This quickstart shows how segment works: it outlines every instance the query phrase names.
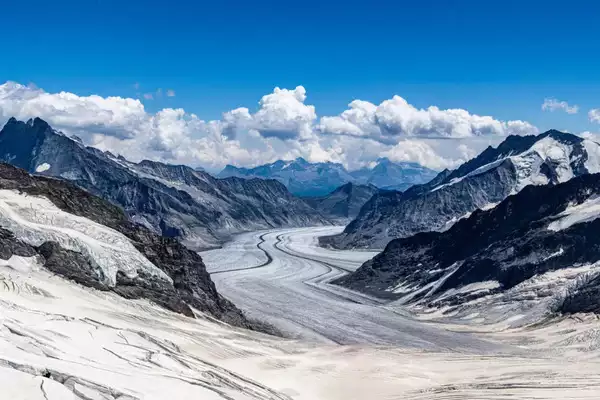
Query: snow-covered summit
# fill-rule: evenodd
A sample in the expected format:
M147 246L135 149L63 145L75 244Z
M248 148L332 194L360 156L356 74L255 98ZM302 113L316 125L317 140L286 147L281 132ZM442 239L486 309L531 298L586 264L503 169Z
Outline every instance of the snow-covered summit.
M391 239L409 236L419 232L445 230L453 223L468 215L477 209L488 208L529 185L557 184L585 174L600 172L600 144L568 133L552 130L536 136L510 136L496 148L489 147L478 156L453 171L444 171L429 183L412 187L400 195L389 193L379 193L364 205L356 219L350 223L341 235L325 239L326 243L343 248L354 247L368 247L383 248Z

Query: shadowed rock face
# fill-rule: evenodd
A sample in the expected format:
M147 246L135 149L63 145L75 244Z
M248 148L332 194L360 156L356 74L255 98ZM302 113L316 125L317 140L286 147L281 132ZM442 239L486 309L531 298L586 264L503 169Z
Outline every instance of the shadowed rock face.
M408 302L431 299L451 289L455 295L445 296L437 305L455 305L465 301L467 295L461 295L459 289L471 284L486 282L498 282L492 292L504 292L539 274L596 263L600 260L600 212L594 208L600 193L600 174L586 174L559 185L528 186L516 195L510 196L493 209L487 211L477 210L468 218L461 220L445 232L426 232L391 241L382 253L364 264L354 273L341 279L336 283L350 288L389 297L406 297ZM564 302L556 306L556 310L566 312L600 312L600 278L595 273L572 287ZM582 216L577 223L563 225L561 229L555 228L571 215ZM400 286L407 289L395 294L389 289Z
M138 224L132 223L120 208L65 181L52 178L30 175L25 171L7 164L0 163L0 189L17 190L26 194L45 197L63 211L86 218L111 228L125 235L144 256L169 276L173 281L172 285L164 280L142 274L132 279L121 274L117 275L117 284L113 288L104 284L98 271L84 255L63 248L54 242L46 242L36 248L17 240L8 230L0 229L0 257L7 260L13 255L42 257L44 267L59 275L83 285L101 290L112 291L126 298L145 298L173 311L193 316L190 306L233 325L253 329L265 327L249 322L240 310L218 293L199 254L185 247L175 239L161 236Z
M177 238L190 248L200 250L218 246L233 234L243 231L283 227L315 226L329 223L326 219L300 199L292 195L281 183L271 180L245 180L237 178L217 179L204 172L185 166L146 161L137 164L129 162L123 158L88 147L54 130L45 122L38 118L24 123L11 118L0 132L0 160L27 170L31 173L57 177L70 181L94 194L120 206L131 219L144 225L160 235Z
M356 217L361 208L373 195L379 191L376 187L368 185L360 185L347 183L325 196L321 197L308 197L303 199L322 214L330 219L334 219L345 220Z
M399 195L395 193L379 193L363 206L357 217L348 225L342 234L321 240L323 244L341 248L383 248L392 239L406 237L425 231L444 231L457 221L478 209L491 207L529 184L555 184L583 174L600 172L598 167L600 160L600 144L572 135L553 130L536 136L510 136L496 148L489 147L477 157L453 171L444 171L429 183L412 187Z

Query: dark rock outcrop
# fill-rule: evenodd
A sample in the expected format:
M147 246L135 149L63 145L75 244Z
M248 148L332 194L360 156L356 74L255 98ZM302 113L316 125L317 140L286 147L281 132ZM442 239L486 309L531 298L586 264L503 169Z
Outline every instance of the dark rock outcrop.
M412 236L418 232L446 230L458 220L477 210L492 207L513 193L517 192L527 185L555 184L583 174L600 172L600 145L571 134L554 131L550 131L536 136L510 136L496 148L489 147L477 157L453 171L444 171L429 183L411 187L400 195L389 193L378 194L365 204L357 216L346 228L342 234L324 239L324 244L340 248L383 248L392 239Z
M294 196L279 182L272 180L217 179L204 172L185 166L146 161L137 164L94 148L88 147L54 130L44 121L38 118L24 123L11 118L0 132L0 160L4 161L33 173L69 180L78 186L121 207L130 219L144 225L158 234L179 239L190 248L197 250L217 247L232 234L243 231L284 227L309 226L328 224L327 220L300 199Z
M59 275L83 285L101 290L112 291L126 298L143 298L148 299L170 310L192 316L192 307L233 325L253 329L266 327L247 320L241 311L218 293L198 253L188 249L175 239L158 235L141 225L133 223L120 208L66 181L49 177L33 176L23 170L7 164L0 163L0 189L16 190L29 195L44 196L60 209L68 213L83 217L116 230L129 238L138 251L173 280L173 285L163 280L141 273L136 278L129 278L121 274L117 275L117 283L114 287L106 286L99 270L92 265L91 260L79 253L65 249L53 242L46 242L35 248L16 239L12 233L4 229L0 229L0 258L9 259L12 255L29 256L37 255L43 257L45 268Z
M528 186L517 194L510 196L493 209L487 211L477 210L468 218L461 220L445 232L425 232L391 241L382 253L366 263L355 272L339 280L338 284L354 289L388 297L405 298L407 302L435 299L437 295L450 291L437 305L460 305L468 295L471 301L474 293L462 294L460 289L468 285L486 282L497 282L497 287L480 295L506 291L537 275L560 270L594 264L600 260L600 213L596 204L600 195L600 174L586 174L558 185ZM569 294L556 310L566 312L600 311L600 277L600 268L592 268L590 276L587 272L582 273L585 278L576 285L568 288ZM403 290L394 293L394 288L403 287ZM558 279L555 291L562 283Z

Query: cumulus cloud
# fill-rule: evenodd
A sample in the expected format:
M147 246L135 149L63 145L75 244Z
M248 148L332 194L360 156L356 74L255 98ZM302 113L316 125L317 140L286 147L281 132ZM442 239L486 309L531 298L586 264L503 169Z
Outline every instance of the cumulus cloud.
M259 103L259 109L255 114L250 113L249 109L244 107L233 110L224 114L223 118L227 123L227 131L230 136L235 136L235 130L252 130L258 132L263 138L278 138L283 140L302 139L309 139L313 133L313 125L317 117L314 105L304 105L306 98L306 91L304 87L299 86L292 90L275 88L273 93L263 96Z
M524 121L500 121L488 116L478 116L461 109L442 110L433 106L426 109L417 109L401 97L396 96L377 105L361 100L352 101L347 110L338 115L318 117L314 106L307 103L307 92L301 85L293 89L277 89L261 98L255 110L243 107L224 112L221 119L206 121L180 108L166 108L154 113L148 112L140 100L120 97L80 96L68 92L50 93L38 88L8 82L0 86L0 119L2 123L12 116L23 120L38 116L48 121L54 128L69 134L76 134L87 144L122 155L136 162L145 158L169 162L203 166L215 170L229 164L253 166L281 159L303 157L310 161L333 161L342 163L352 170L367 165L383 155L395 161L414 161L435 169L454 167L477 153L488 144L495 144L508 134L536 133L537 129ZM164 93L170 97L170 89Z
M499 136L537 132L536 128L524 121L500 121L488 116L479 116L462 109L452 109L442 110L434 106L423 109L418 109L399 96L395 96L391 99L384 101L378 106L368 102L356 100L349 104L349 109L337 116L322 118L319 127L320 131L326 134L332 134L368 137L386 143L393 144L401 138L463 138L492 135Z
M580 108L576 105L571 106L565 101L560 101L554 98L546 98L541 106L542 110L551 112L558 111L563 111L569 114L577 114Z
M600 123L600 109L591 109L588 113L589 120L592 122Z

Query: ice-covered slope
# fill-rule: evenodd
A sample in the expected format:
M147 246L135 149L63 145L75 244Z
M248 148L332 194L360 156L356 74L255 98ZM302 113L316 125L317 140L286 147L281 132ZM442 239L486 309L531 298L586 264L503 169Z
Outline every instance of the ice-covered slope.
M363 206L359 214L347 227L341 235L323 239L323 243L342 248L362 247L383 248L391 239L405 237L424 231L442 231L449 228L452 224L476 210L492 207L510 195L518 192L528 185L556 184L584 174L600 172L600 144L571 134L554 131L549 131L537 136L510 136L496 148L488 148L477 157L453 171L444 171L427 184L412 187L401 195L394 193L379 193Z
M11 258L7 264L0 264L0 398L14 400L161 400L167 399L242 400L452 399L485 399L500 398L529 399L598 399L600 367L595 359L598 323L570 320L539 330L529 329L506 334L506 341L518 341L520 345L530 344L540 350L529 355L524 353L499 355L359 346L317 346L279 339L215 323L203 318L193 319L171 313L143 300L127 300L110 293L96 291L75 285L50 274L28 259L25 272Z
M76 216L63 211L57 207L47 198L22 194L14 190L0 190L0 226L13 233L15 239L35 247L40 247L46 242L55 242L60 246L65 249L80 253L91 261L96 269L100 282L109 286L114 287L117 281L117 273L123 273L129 280L145 274L163 280L168 284L173 284L172 279L143 256L123 234L83 217Z
M477 210L469 217L458 222L446 232L426 232L391 241L383 252L337 283L357 290L398 298L401 303L440 308L445 307L448 314L462 312L462 316L472 315L473 309L484 319L504 318L512 308L512 316L535 318L551 312L600 312L600 238L597 233L600 228L600 174L586 174L557 185L529 186L506 199L493 209L486 211Z
M305 197L324 197L339 187L347 183L352 183L360 185L372 185L382 189L395 190L404 190L411 186L428 182L437 174L435 172L418 164L405 162L395 163L385 158L381 158L373 168L369 167L354 171L347 171L342 164L328 162L320 163L310 163L301 158L291 161L279 161L253 168L240 168L229 165L220 173L218 177L227 177L234 176L247 178L256 177L264 179L275 179L281 182L294 194Z
M291 195L281 183L271 180L216 179L206 173L184 166L176 166L146 161L137 164L131 163L124 159L83 145L79 142L53 130L48 124L39 119L31 120L26 123L10 119L0 133L0 159L34 173L66 179L122 207L133 220L143 224L157 233L180 239L191 248L202 249L218 246L233 233L244 231L277 227L310 226L328 223L326 219L309 207L302 200Z
M344 220L345 221L349 218L355 218L361 208L373 195L379 191L375 186L367 185L360 185L351 183L347 183L325 196L319 197L308 197L303 199L311 206L330 219Z
M111 291L127 298L146 298L165 308L192 316L192 307L235 325L253 328L259 326L249 323L236 307L218 293L199 255L180 244L177 240L159 236L142 226L130 222L121 209L63 180L29 175L26 171L7 164L0 163L0 258L9 264L29 258L48 270L83 285L103 291Z

